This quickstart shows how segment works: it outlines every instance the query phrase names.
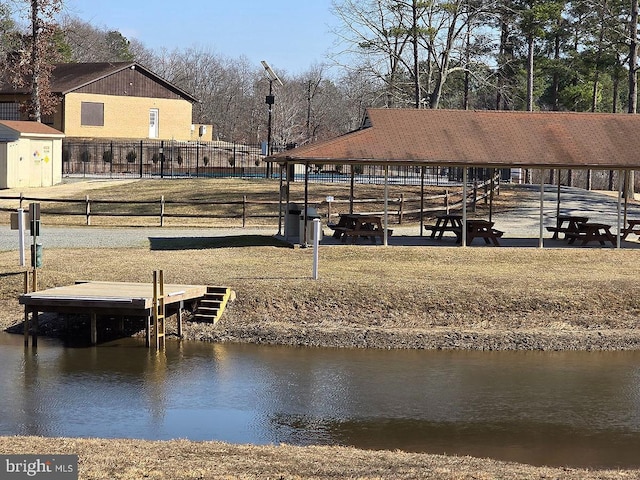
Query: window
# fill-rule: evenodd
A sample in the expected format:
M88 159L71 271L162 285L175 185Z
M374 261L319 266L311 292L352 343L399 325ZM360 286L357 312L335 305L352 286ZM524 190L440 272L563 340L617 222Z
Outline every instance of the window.
M104 104L96 102L81 102L81 126L104 126Z
M0 102L0 120L9 120L13 121L20 120L19 104L16 102Z

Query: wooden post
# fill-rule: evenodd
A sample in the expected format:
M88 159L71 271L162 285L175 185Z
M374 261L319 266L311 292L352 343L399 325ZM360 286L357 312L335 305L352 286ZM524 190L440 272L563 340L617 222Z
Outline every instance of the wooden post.
M445 190L444 198L445 208L445 214L447 214L447 216L450 212L449 193L449 189Z
M177 314L177 333L178 337L182 338L183 334L182 323L182 318L184 307L184 301L180 301Z
M165 310L164 285L163 270L153 272L153 316L154 330L155 346L156 350L160 349L164 345L165 333Z
M85 204L86 226L90 226L91 224L90 213L91 215L90 203L89 196L87 195L85 196L85 200L86 206Z
M148 314L146 318L145 333L145 340L146 338L145 344L147 348L150 348L151 344L151 324L153 320L153 316L152 314Z
M403 219L404 201L404 193L401 193L400 196L399 216L399 224L402 224Z
M24 313L24 347L28 347L29 339L29 310L27 306L25 304Z
M245 195L243 195L242 214L242 227L245 228L246 226L246 216L247 196Z
M165 199L163 194L161 197L160 204L160 226L163 227L164 225L165 204Z
M32 321L33 325L32 338L32 347L37 347L38 336L39 330L39 324L38 311L33 309L32 314Z

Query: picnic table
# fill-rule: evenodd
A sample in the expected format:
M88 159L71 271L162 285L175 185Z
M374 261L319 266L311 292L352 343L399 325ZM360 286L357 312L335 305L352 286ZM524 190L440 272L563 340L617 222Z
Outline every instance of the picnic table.
M579 225L588 222L588 217L583 216L563 215L558 215L556 223L556 226L545 228L549 231L553 233L552 239L558 239L560 233L564 233L565 239L572 234L579 233Z
M494 229L494 222L480 219L468 219L466 222L467 227L466 231L467 235L466 236L467 244L470 245L475 238L483 238L486 244L491 244L492 242L495 246L499 246L499 242L498 238L502 236L504 232ZM457 243L462 243L462 229L456 230L457 239Z
M581 240L580 245L584 246L590 242L594 241L598 241L601 245L605 245L606 242L610 242L613 246L617 243L614 235L610 231L611 226L607 224L592 222L578 223L578 232L570 232L566 233L565 238L568 238L568 244L574 244L576 240Z
M379 215L359 214L341 214L338 224L328 224L329 228L334 229L333 238L341 239L344 243L349 237L352 243L356 243L358 238L368 238L375 244L377 238L383 239L384 235L384 228L382 224L382 219ZM393 230L387 229L388 235L392 234Z
M621 240L625 240L628 235L632 233L640 237L640 219L627 219L627 226L621 230Z
M431 230L430 238L435 238L442 239L444 232L449 231L455 233L462 230L462 215L456 214L442 214L436 216L436 223L433 225L425 225L422 227L426 230Z

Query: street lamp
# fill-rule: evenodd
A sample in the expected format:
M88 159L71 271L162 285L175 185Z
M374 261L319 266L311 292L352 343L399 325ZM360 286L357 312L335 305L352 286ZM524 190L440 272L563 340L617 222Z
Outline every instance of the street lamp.
M269 78L269 93L266 97L266 103L268 106L268 127L267 150L267 156L270 156L272 153L271 136L272 124L272 107L275 102L275 97L273 93L273 82L277 81L282 87L283 83L265 60L261 61L261 62L266 71ZM269 163L267 163L267 177L270 177L269 167Z

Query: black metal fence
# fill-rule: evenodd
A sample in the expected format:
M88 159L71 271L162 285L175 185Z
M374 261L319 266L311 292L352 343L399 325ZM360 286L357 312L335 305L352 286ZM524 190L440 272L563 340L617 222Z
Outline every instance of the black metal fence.
M81 176L142 177L262 177L268 176L267 167L261 146L221 142L189 142L144 140L132 142L112 141L113 142L65 140L63 144L63 176Z
M70 176L126 178L156 178L205 177L278 178L281 170L265 161L266 144L252 145L218 141L212 142L189 142L142 140L138 141L104 141L67 139L63 141L63 176ZM391 166L388 173L390 183L405 185L418 185L423 182L428 185L444 185L462 182L462 170L454 168L407 166ZM351 170L349 166L325 164L310 164L309 178L311 182L347 183L351 181ZM384 167L371 165L355 165L352 180L357 183L380 184L384 183ZM491 176L488 169L472 169L470 180L483 180ZM304 166L295 166L288 172L291 180L302 180L304 176ZM285 146L272 146L273 153L285 150ZM509 179L509 169L503 175L504 180Z

